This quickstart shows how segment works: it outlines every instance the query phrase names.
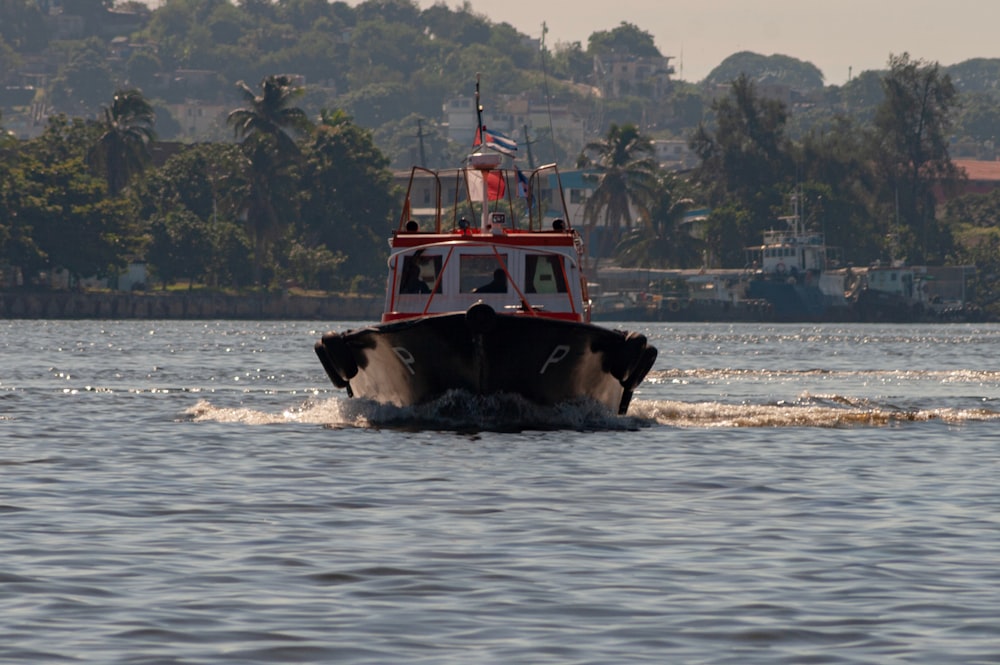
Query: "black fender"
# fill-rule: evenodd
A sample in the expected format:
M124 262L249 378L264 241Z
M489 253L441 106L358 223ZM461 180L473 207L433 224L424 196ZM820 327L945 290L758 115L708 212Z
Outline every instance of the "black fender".
M342 335L337 333L326 333L322 338L320 343L323 347L329 365L324 361L324 367L331 376L332 381L335 373L345 384L357 375L359 368L353 353ZM332 366L334 372L329 372ZM319 356L322 363L323 357ZM335 386L338 383L334 379Z
M646 337L640 333L630 332L625 335L623 339L612 348L605 350L606 370L620 382L625 385L637 364L640 360L644 349L648 348Z
M347 382L340 377L339 372L334 366L329 357L322 341L317 341L314 346L314 350L322 365L326 373L336 387L341 389L347 387Z

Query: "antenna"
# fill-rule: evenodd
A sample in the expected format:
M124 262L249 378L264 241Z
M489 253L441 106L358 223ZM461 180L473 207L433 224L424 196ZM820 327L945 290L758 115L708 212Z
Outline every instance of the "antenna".
M483 108L480 102L480 74L476 73L475 98L475 103L477 118L476 138L481 140L483 142L484 137L481 136L483 127L482 114Z
M543 21L542 26L541 51L541 60L543 75L543 83L549 123L550 137L552 145L553 163L557 163L555 136L552 119L551 102L548 86L548 81L545 55L546 51L545 44L545 38L548 31L547 24Z
M536 141L530 140L528 132L528 126L524 124L523 128L524 136L524 140L526 147L529 166L530 170L534 170L535 165L531 149L532 144Z

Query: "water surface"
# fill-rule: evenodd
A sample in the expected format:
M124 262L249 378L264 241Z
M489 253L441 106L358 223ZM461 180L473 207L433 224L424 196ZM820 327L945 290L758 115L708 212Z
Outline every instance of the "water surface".
M1000 663L996 616L1000 603L1000 494L997 490L1000 325L939 326L634 324L661 348L657 364L624 418L581 405L543 412L513 400L473 400L461 394L417 410L392 409L348 399L329 384L310 347L322 330L315 323L3 321L0 325L0 662L11 663L766 663Z

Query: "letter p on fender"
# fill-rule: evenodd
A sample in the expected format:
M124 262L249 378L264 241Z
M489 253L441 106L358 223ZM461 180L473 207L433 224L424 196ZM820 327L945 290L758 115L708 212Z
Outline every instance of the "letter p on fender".
M541 368L539 374L544 374L546 371L549 365L557 363L563 360L568 354L570 350L570 346L566 345L557 345Z

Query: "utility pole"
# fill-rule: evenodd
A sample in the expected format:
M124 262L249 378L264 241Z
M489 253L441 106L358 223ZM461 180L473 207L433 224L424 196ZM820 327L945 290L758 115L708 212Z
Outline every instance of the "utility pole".
M427 169L424 142L424 135L422 129L422 118L417 118L418 126L418 132L417 136L419 143L419 148L420 166Z

